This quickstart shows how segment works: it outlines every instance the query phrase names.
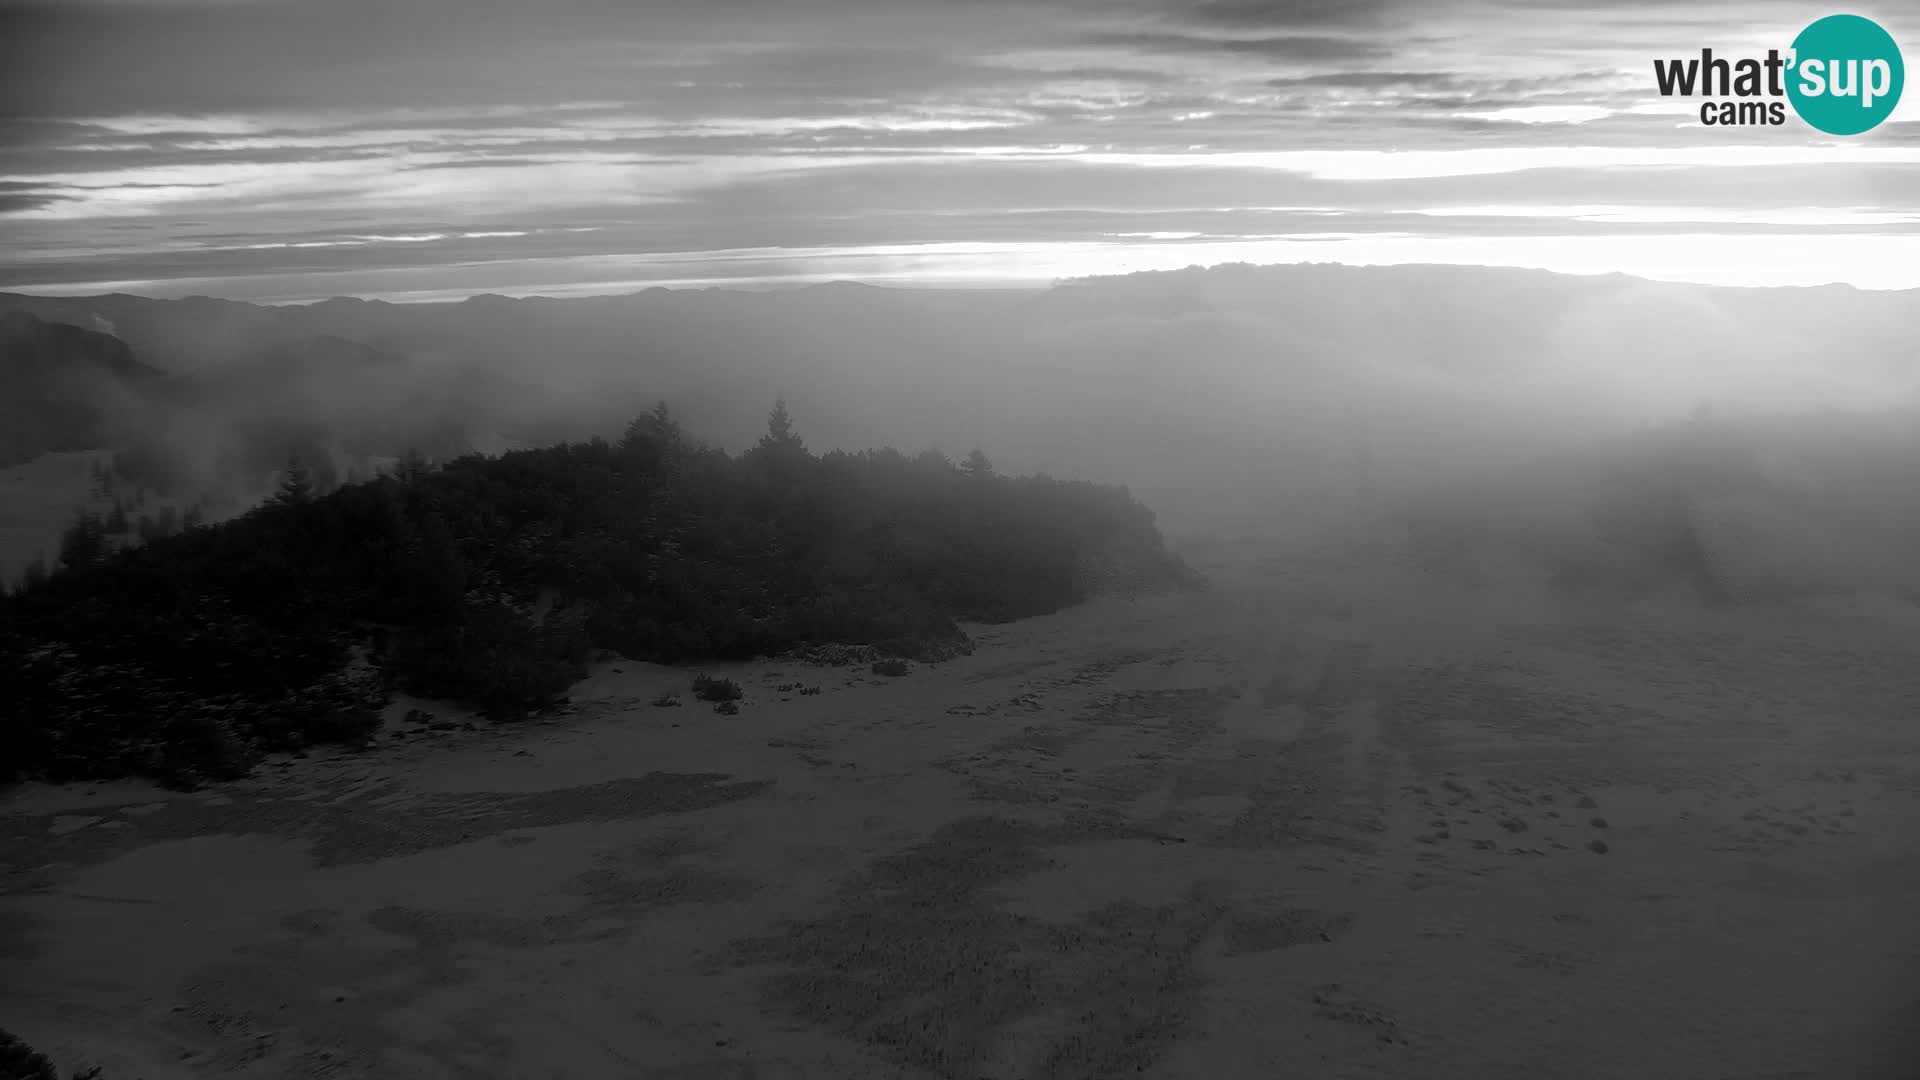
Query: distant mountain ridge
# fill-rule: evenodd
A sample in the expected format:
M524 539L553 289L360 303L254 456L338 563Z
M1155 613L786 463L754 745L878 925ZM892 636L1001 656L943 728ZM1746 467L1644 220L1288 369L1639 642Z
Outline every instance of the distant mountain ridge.
M557 344L575 354L631 347L635 330L650 330L669 344L719 327L802 347L815 322L896 338L901 328L963 328L969 336L991 343L995 330L1019 332L1091 320L1179 322L1233 315L1288 321L1308 335L1337 335L1350 347L1394 348L1446 367L1494 353L1550 352L1569 315L1612 312L1613 321L1575 330L1575 336L1637 340L1671 323L1696 348L1780 349L1808 353L1821 346L1814 327L1846 326L1854 364L1871 355L1912 362L1911 330L1920 323L1920 291L1870 291L1841 286L1744 288L1655 282L1623 275L1581 276L1512 268L1415 265L1368 267L1302 264L1274 266L1233 265L1071 280L1045 290L898 289L839 282L774 291L656 288L626 294L559 299L482 294L459 301L404 304L342 296L306 305L273 306L201 297L165 301L126 294L60 298L0 292L0 308L82 327L104 318L146 363L175 373L247 363L315 338L335 337L406 356L459 353L466 363L496 363Z

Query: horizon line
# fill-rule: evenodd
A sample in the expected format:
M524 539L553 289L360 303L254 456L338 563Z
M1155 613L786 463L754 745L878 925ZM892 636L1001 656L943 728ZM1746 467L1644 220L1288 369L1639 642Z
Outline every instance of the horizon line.
M1745 292L1830 289L1889 294L1920 293L1920 285L1879 287L1847 281L1743 284L1651 275L1620 270L1577 271L1515 264L1432 261L1366 262L1326 259L1267 262L1225 262L1065 276L1050 279L872 275L836 276L798 274L724 278L712 277L665 279L642 284L630 281L581 283L558 291L539 287L478 289L467 293L458 289L348 292L292 298L249 298L200 292L172 295L115 287L120 282L101 282L0 287L0 297L51 300L79 300L121 297L168 303L213 301L267 308L308 307L340 301L397 306L450 306L486 299L521 301L554 301L633 298L660 293L736 293L744 295L791 292L848 286L894 292L1042 293L1105 281L1178 274L1296 269L1335 270L1347 272L1433 270L1518 273L1563 278L1598 279L1618 278L1645 284Z

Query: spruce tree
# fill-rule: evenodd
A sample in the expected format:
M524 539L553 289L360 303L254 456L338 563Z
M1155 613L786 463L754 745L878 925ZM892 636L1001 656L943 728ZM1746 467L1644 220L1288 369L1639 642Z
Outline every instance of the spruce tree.
M282 504L297 504L310 502L314 498L315 490L310 471L297 455L290 458L273 501Z
M59 558L61 565L71 570L87 567L103 558L108 549L104 524L99 516L84 510L61 534Z
M769 415L767 434L760 439L758 446L762 451L805 453L804 441L793 429L792 420L783 397L779 397Z

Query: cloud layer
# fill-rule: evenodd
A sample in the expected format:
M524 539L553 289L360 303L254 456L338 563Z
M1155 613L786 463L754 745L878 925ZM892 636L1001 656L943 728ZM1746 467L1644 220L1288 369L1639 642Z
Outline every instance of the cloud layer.
M1011 281L1233 258L1457 261L1466 257L1731 281L1920 285L1920 263L1909 256L1920 215L1920 123L1910 103L1873 134L1835 143L1792 120L1784 127L1701 127L1695 104L1663 101L1652 88L1651 59L1714 50L1736 56L1784 46L1817 13L1773 2L1713 5L1476 3L1445 7L1380 0L1193 0L1182 2L841 0L522 4L441 0L67 0L0 5L0 288L201 292L277 300L462 290L468 281L519 294L651 282L844 276ZM1882 15L1897 39L1920 42L1920 23ZM1754 262L1756 236L1790 257Z

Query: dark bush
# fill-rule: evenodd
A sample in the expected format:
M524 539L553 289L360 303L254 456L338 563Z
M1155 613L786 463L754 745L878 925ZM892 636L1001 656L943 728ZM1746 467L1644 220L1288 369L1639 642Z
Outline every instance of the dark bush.
M742 688L732 680L723 678L715 679L703 674L695 677L693 681L693 693L697 699L710 702L728 702L740 700L744 695Z
M0 1080L59 1080L59 1073L50 1059L34 1050L26 1042L0 1028ZM99 1066L77 1071L72 1074L72 1080L102 1080L102 1071Z
M25 1042L4 1029L0 1029L0 1080L60 1080L52 1061L34 1050Z
M257 746L242 733L234 718L215 709L187 711L162 721L159 731L149 750L147 773L171 787L191 790L207 782L237 779L248 774L261 757Z
M909 664L904 660L897 658L890 658L872 663L871 668L873 673L885 676L896 677L907 675L911 669Z

